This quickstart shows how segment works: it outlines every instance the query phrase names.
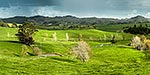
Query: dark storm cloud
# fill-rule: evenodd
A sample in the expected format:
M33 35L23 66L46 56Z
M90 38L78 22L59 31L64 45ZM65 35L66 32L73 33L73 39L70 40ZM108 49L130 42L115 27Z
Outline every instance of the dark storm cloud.
M67 15L69 14L81 17L91 16L106 17L125 17L137 15L139 14L144 15L148 15L150 11L150 1L148 0L0 0L0 17L8 17L18 15L30 16L35 15L55 16L62 15ZM6 13L3 13L4 12Z
M121 17L125 17L133 15L133 16L136 15L144 15L148 13L150 9L150 1L148 0L62 0L62 1L61 5L62 4L60 8L63 10L61 11L68 11L74 14L81 16L104 16L108 17L110 16L114 17L112 16ZM63 9L64 8L66 9Z
M47 6L45 5L49 6L52 6L57 4L55 0L0 0L0 7L4 7L17 6Z

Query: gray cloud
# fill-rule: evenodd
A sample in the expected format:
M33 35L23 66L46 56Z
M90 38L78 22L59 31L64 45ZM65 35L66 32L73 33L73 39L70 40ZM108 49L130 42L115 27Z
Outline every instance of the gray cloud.
M148 0L0 0L0 17L7 17L20 15L27 16L39 15L52 16L67 15L69 14L81 17L91 16L102 17L126 17L130 16L134 14L134 15L139 14L144 15L149 14L150 6L150 1ZM136 14L135 12L136 10Z
M4 7L17 6L50 6L57 5L58 1L57 3L55 0L0 0L0 7Z

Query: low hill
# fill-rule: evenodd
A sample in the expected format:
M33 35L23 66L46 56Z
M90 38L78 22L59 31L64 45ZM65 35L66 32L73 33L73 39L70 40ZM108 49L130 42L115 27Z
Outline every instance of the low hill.
M124 27L132 27L136 25L136 26L140 26L141 25L145 27L145 26L149 28L150 28L150 23L149 22L145 22L143 23L136 23L122 24L116 24L102 25L96 25L96 28L103 31L112 32L118 32L122 31Z
M139 15L134 17L133 17L127 20L127 22L132 23L140 23L145 22L149 22L149 19Z
M3 20L5 22L11 23L15 22L21 24L27 21L36 23L38 25L44 25L48 26L55 25L61 25L59 24L66 25L77 25L75 24L80 25L94 25L109 24L120 24L124 23L122 24L136 23L145 22L149 22L149 19L142 16L138 16L127 19L122 19L106 18L98 18L94 17L84 18L80 18L73 16L70 15L64 16L48 17L37 15L38 16L27 17L23 16L19 16L8 18L0 19Z

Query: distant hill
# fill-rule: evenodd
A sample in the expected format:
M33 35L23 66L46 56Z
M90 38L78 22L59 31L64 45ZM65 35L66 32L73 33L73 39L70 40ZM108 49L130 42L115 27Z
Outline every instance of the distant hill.
M134 23L145 22L149 22L149 19L139 15L137 16L136 16L126 20L127 22L132 23Z
M70 15L64 16L48 17L38 15L36 16L29 17L21 16L16 16L14 17L1 19L2 21L12 23L14 22L19 23L23 23L27 21L29 22L33 22L39 25L48 25L46 26L51 25L61 25L59 24L66 25L72 25L76 24L81 25L95 25L100 24L98 25L103 24L124 24L133 23L146 22L150 22L150 19L146 18L142 16L138 16L140 15L127 19L122 19L106 18L98 18L94 17L86 18L80 18L73 16Z

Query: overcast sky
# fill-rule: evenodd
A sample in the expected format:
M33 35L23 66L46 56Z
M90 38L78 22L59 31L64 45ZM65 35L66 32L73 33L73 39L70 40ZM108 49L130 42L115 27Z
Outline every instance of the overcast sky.
M80 17L102 17L125 18L132 17L137 15L141 15L146 17L150 17L150 0L0 0L0 17L2 18L6 17L21 16L32 16L36 15L51 16L57 16L72 15Z

